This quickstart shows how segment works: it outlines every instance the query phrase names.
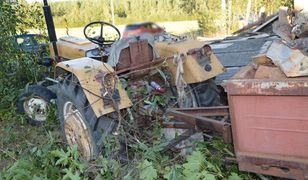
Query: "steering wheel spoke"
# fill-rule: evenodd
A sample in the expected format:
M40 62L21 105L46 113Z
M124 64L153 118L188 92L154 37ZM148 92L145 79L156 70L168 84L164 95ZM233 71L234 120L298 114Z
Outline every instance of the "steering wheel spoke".
M103 30L104 24L101 24L100 35L100 37L103 37Z
M100 46L108 46L112 45L115 41L119 40L121 36L120 33L120 31L113 25L106 22L100 21L96 21L98 22L92 22L86 25L83 32L84 32L85 38L89 40L91 42ZM108 26L112 28L116 33L117 34L117 38L110 40L108 39L107 41L106 38L104 36L104 26ZM90 29L91 26L99 25L100 27L100 29L99 36L93 37L89 36L91 30Z
M103 41L107 43L110 42L108 43L112 42L113 43L115 41L111 40L105 40Z

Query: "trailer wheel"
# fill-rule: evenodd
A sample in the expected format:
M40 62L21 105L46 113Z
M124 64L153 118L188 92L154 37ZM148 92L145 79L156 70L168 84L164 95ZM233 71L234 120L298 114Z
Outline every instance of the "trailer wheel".
M17 110L21 113L25 113L30 124L35 125L39 125L45 122L47 119L50 108L50 103L52 99L56 99L56 94L47 88L43 86L37 85L32 85L28 87L26 91L17 98L16 104Z
M97 118L92 109L76 77L74 76L69 76L61 83L59 85L57 93L58 99L57 101L58 113L64 135L67 142L70 147L76 145L78 146L78 150L81 156L88 161L94 158L102 152L104 145L105 137L113 131L116 125L116 123L111 117L104 116Z

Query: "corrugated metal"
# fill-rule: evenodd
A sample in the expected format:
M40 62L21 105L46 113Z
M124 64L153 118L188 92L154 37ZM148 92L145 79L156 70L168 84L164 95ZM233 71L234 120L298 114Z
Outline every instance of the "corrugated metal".
M225 40L216 42L211 44L211 46L215 54L219 59L223 66L225 67L226 71L216 77L216 84L221 84L223 80L227 80L240 70L243 67L250 63L252 59L252 57L257 55L266 51L273 40L277 38L276 36L260 35L255 36L247 37L232 37L232 40Z

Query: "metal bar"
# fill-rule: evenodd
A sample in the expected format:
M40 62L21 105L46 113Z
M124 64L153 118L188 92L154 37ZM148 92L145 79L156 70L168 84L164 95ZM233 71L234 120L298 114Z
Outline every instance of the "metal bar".
M185 113L190 114L197 116L225 116L229 115L229 107L227 106L216 106L212 107L207 107L189 108L174 108L173 110Z
M186 123L170 122L166 123L168 122L164 122L161 124L163 128L172 128L187 129L194 129L195 127L190 125Z
M56 62L60 61L59 60L59 56L56 41L57 43L57 38L54 24L51 10L47 0L43 0L43 5L44 3L43 10L45 18L45 20L47 27L49 39L52 45L55 57Z
M190 129L188 130L187 130L179 136L171 140L161 151L161 152L165 152L169 149L174 147L180 142L188 138L197 132L195 131L197 130Z
M127 67L129 68L122 69L118 71L116 71L116 74L120 74L125 72L135 70L149 66L155 65L163 62L169 59L173 59L173 55L172 57L168 57L163 59L152 60L151 62L144 63L131 67Z
M189 114L182 112L177 111L172 109L168 109L167 112L167 114L173 117L173 119L180 121L183 121L191 125L196 126L202 130L203 129L208 129L213 130L218 132L222 132L223 130L223 126L230 123L221 122L210 118L197 116Z
M222 133L224 140L224 141L228 143L232 142L231 129L231 124L229 123L224 122L215 120L210 118L197 116L181 112L177 111L173 109L168 109L167 112L168 115L171 116L171 119L184 122L192 126L195 126L197 129L202 130L211 130L215 132Z
M258 18L260 19L252 23L247 25L240 29L232 33L233 34L237 34L249 29L253 27L258 25L262 25L262 23L263 23L278 15L278 13L274 13L276 14L273 14L264 18Z
M47 77L45 79L52 82L57 83L59 83L59 81L55 79Z
M262 80L258 79L239 79L229 80L226 84L226 89L228 89L228 95L238 95L242 96L246 95L253 96L259 96L263 95L278 96L282 95L287 96L304 96L308 94L307 77L304 77L300 78L290 78L281 80L263 79Z

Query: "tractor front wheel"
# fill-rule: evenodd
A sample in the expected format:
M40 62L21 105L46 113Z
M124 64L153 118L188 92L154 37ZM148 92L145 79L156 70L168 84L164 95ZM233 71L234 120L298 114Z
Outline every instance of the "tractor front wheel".
M40 85L32 85L27 88L25 92L19 96L16 102L16 105L19 112L27 114L27 118L30 124L35 125L39 125L45 122L47 119L49 113L51 100L56 99L56 94L52 92L52 91L45 87Z
M67 142L70 147L77 145L77 148L81 156L82 157L87 160L91 160L102 152L106 136L112 132L116 126L116 122L111 118L104 116L97 118L92 109L85 95L81 86L76 77L69 75L64 81L60 83L57 91L57 95L58 99L57 101L58 113L64 135Z

